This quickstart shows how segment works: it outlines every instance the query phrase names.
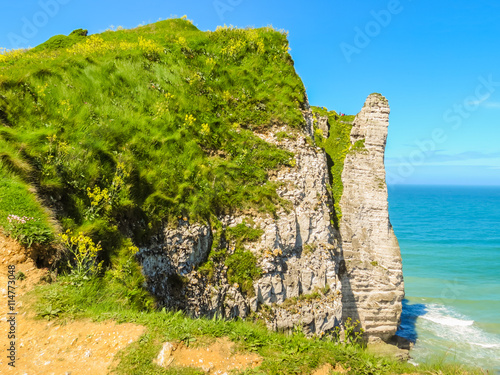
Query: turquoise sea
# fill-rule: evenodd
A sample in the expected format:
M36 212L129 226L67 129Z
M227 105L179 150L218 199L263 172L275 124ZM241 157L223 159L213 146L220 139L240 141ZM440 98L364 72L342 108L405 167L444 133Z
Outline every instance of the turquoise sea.
M402 254L406 296L399 335L416 341L411 354L414 363L429 361L454 361L493 370L494 373L500 373L500 187L397 186L389 186L390 218L399 241Z

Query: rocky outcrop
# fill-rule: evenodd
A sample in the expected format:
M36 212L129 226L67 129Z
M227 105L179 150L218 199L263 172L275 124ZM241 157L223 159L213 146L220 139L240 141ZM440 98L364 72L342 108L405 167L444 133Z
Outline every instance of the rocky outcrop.
M295 153L295 167L280 170L273 179L281 184L277 194L291 203L291 207L281 208L275 218L268 216L255 219L256 223L265 230L260 241L253 245L253 251L260 255L259 265L263 271L262 277L254 283L257 301L261 305L273 306L272 313L273 318L268 320L272 328L283 330L291 329L295 326L302 326L307 333L320 333L329 330L339 324L341 318L340 287L338 276L338 254L336 242L336 232L331 221L331 201L327 188L329 178L326 157L322 150L307 143L306 136L312 136L312 114L306 111L305 116L310 134L295 134L291 139L277 140L275 134L286 129L277 128L267 134L259 135L265 140Z
M404 290L401 258L399 246L389 219L388 210L388 195L385 179L384 156L388 127L389 107L386 98L379 94L372 94L367 99L363 108L354 120L351 136L352 149L346 157L342 177L344 189L340 203L342 214L340 229L343 258L341 265L342 299L343 318L359 319L368 339L372 341L379 339L387 340L395 334L399 322L404 294Z
M271 175L270 179L280 184L278 191L279 196L289 202L274 215L251 215L226 216L218 218L223 228L215 229L209 225L190 225L182 219L177 228L165 228L162 238L158 238L155 245L140 249L139 257L151 290L165 306L181 308L195 316L216 314L229 318L237 316L244 317L253 312L265 319L271 329L288 330L300 325L306 333L318 333L327 331L338 325L341 319L341 300L338 273L339 254L337 250L336 239L337 233L331 222L331 201L327 188L329 178L326 157L323 151L307 142L307 136L311 137L313 132L313 120L311 111L305 111L306 133L295 131L286 126L275 127L257 136L295 154L295 166L283 168ZM253 283L253 292L244 294L239 286L228 283L227 266L222 262L214 265L213 275L207 277L196 268L208 258L212 245L212 238L222 233L216 233L246 222L253 222L254 226L262 229L263 233L257 241L245 245L245 249L253 253L262 272L261 277ZM230 255L235 245L223 237L218 246L225 249ZM277 137L276 133L288 133L289 137Z
M209 226L197 224L190 225L187 220L179 219L177 228L165 228L161 236L155 239L154 243L151 247L144 248L138 253L137 257L142 265L143 273L147 276L148 280L149 288L162 304L169 307L178 307L179 297L184 300L184 296L179 296L179 290L182 285L182 278L189 274L192 270L206 260L209 251L212 245L212 233Z
M328 116L320 116L318 115L316 121L317 119L317 126L322 132L323 137L328 138L329 134L329 129Z
M339 233L332 224L333 204L327 188L330 179L325 152L311 143L314 131L313 116L310 110L304 111L306 124L304 133L285 126L275 127L257 136L295 154L295 165L272 172L269 179L278 183L278 195L288 203L279 208L275 215L253 214L229 215L217 218L217 224L189 224L187 220L180 220L176 228L165 228L152 246L142 248L138 254L150 289L164 306L183 309L193 316L245 317L254 314L265 320L270 328L277 330L289 330L298 326L307 334L321 334L342 325L342 320L347 318L360 319L368 335L385 339L394 334L401 309L402 287L401 263L397 243L389 223L383 159L389 110L385 98L370 96L365 106L356 119L352 132L352 143L364 138L366 149L354 147L358 151L348 154L343 175L344 193L341 203L344 214ZM229 270L223 258L235 252L236 243L224 234L231 228L249 224L264 231L257 240L244 244L244 250L252 253L261 272L249 292L236 283L229 283ZM209 260L210 251L222 251L224 255L220 260L212 262L209 273L199 267ZM327 116L320 122L324 134L328 134Z

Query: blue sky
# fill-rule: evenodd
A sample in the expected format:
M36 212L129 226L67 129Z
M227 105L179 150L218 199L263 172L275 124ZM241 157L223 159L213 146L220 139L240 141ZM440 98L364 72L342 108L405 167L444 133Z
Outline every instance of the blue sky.
M496 0L465 1L461 0L390 0L326 1L200 0L169 1L89 0L25 0L17 2L1 2L0 47L9 48L36 46L56 34L67 34L78 28L86 28L91 33L97 33L113 26L134 27L138 25L185 14L202 30L212 30L223 23L243 27L272 25L276 28L288 30L292 56L306 87L311 104L351 114L359 112L367 95L378 91L388 98L391 108L389 136L386 154L387 179L389 183L410 184L453 184L500 185L500 22L500 3Z

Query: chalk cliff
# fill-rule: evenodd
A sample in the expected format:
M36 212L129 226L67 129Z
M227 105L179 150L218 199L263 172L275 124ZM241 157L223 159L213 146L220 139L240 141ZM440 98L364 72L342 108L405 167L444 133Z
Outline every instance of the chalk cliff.
M181 218L176 228L165 228L151 246L142 248L138 256L152 292L164 306L181 308L195 316L247 317L251 313L265 320L270 329L287 330L299 326L308 334L322 334L342 325L347 317L359 319L369 338L387 339L395 333L400 315L403 286L399 249L388 218L385 176L383 161L389 110L385 97L371 95L354 123L351 136L352 143L365 138L365 150L351 152L347 157L342 179L345 187L341 203L343 214L339 232L333 225L333 203L327 188L329 183L329 172L325 152L311 143L314 129L313 116L309 107L304 111L305 131L293 133L287 126L275 127L257 136L295 154L295 166L281 169L269 178L279 184L278 194L285 202L275 215L255 213L242 213L220 217L209 223L192 224ZM228 230L242 224L262 229L261 237L242 246L255 257L259 275L254 281L250 291L244 291L241 285L229 282L227 258L236 251L236 242L225 234ZM209 273L200 271L209 259L213 264ZM328 134L326 119L322 119L323 134ZM224 254L215 262L214 251ZM277 136L286 133L289 137Z
M343 318L351 317L360 320L368 338L372 340L380 339L386 340L395 334L400 317L404 292L402 265L399 246L389 219L388 210L388 195L385 181L384 154L387 136L390 110L386 98L378 94L372 94L367 99L363 108L354 121L351 136L351 143L361 145L346 155L342 177L344 189L340 204L342 211L342 219L340 223L340 229L343 258L341 268Z

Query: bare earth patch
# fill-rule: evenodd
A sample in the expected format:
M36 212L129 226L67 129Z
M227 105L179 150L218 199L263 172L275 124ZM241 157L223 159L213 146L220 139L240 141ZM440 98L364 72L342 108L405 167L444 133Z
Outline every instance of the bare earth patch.
M322 375L339 374L343 374L348 372L348 370L346 370L338 363L336 363L335 368L331 365L331 364L327 363L321 367L313 372L312 375Z
M332 365L328 363L326 363L321 367L313 372L312 375L329 375L333 369Z
M0 356L0 373L11 374L27 374L31 375L46 374L107 374L116 353L121 350L140 337L144 331L144 327L132 324L118 324L114 322L96 323L85 321L75 321L62 326L46 321L36 321L21 315L18 322L17 341L17 360L15 369L7 365L8 361L5 356ZM6 354L8 348L6 339L1 339L0 351ZM2 327L7 326L2 318Z
M191 348L182 344L169 343L165 343L155 362L162 367L192 367L199 368L208 374L226 374L232 370L242 370L259 366L262 361L261 357L253 353L239 353L235 351L235 344L226 338L219 338L212 344L207 347Z
M26 374L31 375L58 374L107 374L117 352L123 349L142 335L145 329L144 327L128 323L119 325L114 322L95 323L88 321L74 321L63 325L42 320L37 320L26 311L26 307L20 302L19 297L31 289L48 273L48 269L38 269L25 248L21 246L15 241L0 234L0 353L0 374ZM16 337L16 357L15 368L8 365L7 353L10 344L7 335L9 327L7 320L7 275L8 265L16 265L16 272L22 271L26 278L22 280L16 280Z

